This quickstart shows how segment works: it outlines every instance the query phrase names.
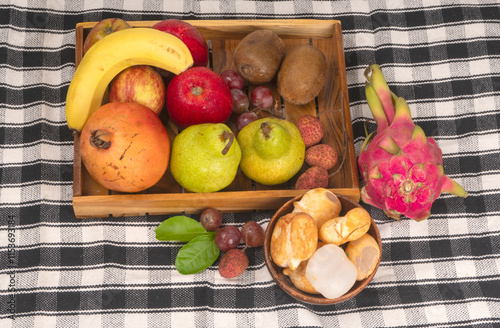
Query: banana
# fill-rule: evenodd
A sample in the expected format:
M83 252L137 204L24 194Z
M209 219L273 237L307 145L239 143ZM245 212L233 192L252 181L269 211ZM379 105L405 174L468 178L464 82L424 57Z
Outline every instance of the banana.
M69 86L66 99L66 118L69 128L80 133L91 114L101 106L104 94L109 84L114 77L125 68L135 65L148 65L167 70L175 74L179 74L193 65L193 59L187 46L178 38L168 33L151 28L131 28L111 33L92 46L82 59L75 71Z

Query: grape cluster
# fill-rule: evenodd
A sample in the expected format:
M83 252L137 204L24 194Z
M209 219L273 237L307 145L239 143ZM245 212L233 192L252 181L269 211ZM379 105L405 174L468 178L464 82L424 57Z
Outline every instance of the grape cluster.
M245 83L244 79L234 70L225 70L220 74L223 79L230 90L233 103L232 112L238 116L236 123L238 131L250 123L258 119L259 117L255 111L267 110L273 107L274 103L274 98L270 89L263 85L255 87L251 92L249 98L243 90ZM253 106L253 110L250 111L250 102Z
M248 265L248 259L245 253L246 247L258 247L263 245L265 236L264 228L254 221L247 221L240 229L233 225L226 225L221 227L222 219L222 213L218 210L214 208L207 208L200 214L200 221L203 227L209 231L216 231L215 238L215 243L220 250L225 253L219 265L219 271L222 277L231 278L238 276L245 271ZM241 250L236 248L242 239L246 246Z
M232 70L225 70L220 74L223 79L230 90L232 98L232 109L233 113L237 114L241 114L249 109L249 99L246 93L242 90L244 86L244 80L236 71Z
M239 229L233 225L229 225L218 229L215 237L215 241L217 246L221 251L226 252L229 250L237 247L241 240L245 243L246 247L257 247L263 245L264 241L264 236L265 234L263 228L259 224L254 221L248 221Z
M208 231L216 231L215 241L219 249L224 252L237 247L242 239L247 247L257 247L263 245L264 241L264 229L259 224L254 221L248 221L239 229L233 225L229 225L221 227L222 219L222 213L218 210L214 208L207 208L200 214L200 221L203 227Z

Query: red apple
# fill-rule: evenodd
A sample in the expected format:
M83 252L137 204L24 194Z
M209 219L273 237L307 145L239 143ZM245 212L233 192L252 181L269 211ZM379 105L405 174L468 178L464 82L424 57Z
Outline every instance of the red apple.
M184 21L176 19L168 19L159 22L152 26L152 28L169 33L177 37L184 42L190 51L194 61L193 66L207 66L208 62L208 46L206 41L198 30L190 24Z
M166 107L172 121L176 126L182 129L192 125L204 123L223 123L230 117L232 110L232 101L231 92L220 75L208 68L198 66L189 69L173 78L167 87L166 96Z
M109 18L101 21L96 24L91 30L87 36L84 43L83 50L83 55L89 50L92 45L99 41L106 36L114 32L121 30L126 29L131 27L127 22L121 19L117 18Z
M109 97L109 102L131 102L143 105L151 109L158 115L164 107L165 99L166 87L160 74L153 67L146 65L139 65L129 67L121 72L110 82Z

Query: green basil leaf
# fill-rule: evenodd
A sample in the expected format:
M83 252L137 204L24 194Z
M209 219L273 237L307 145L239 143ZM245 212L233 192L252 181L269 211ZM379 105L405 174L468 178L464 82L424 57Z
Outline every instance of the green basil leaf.
M207 234L196 237L189 242L180 249L176 257L175 265L177 270L182 274L193 274L201 271L207 268L215 262L219 255L220 251L215 242L215 233L208 233Z
M203 227L200 222L186 216L174 216L162 222L155 230L156 234L156 239L164 241L178 241L187 242L198 236L208 233Z

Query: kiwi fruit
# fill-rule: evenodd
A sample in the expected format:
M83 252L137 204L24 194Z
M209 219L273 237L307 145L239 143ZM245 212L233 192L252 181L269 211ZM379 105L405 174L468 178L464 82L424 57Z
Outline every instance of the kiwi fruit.
M300 45L290 50L287 54L283 61L279 71L277 81L278 91L285 100L293 104L302 105L312 101L320 92L325 82L326 78L327 62L324 54L318 49L310 45Z
M242 39L235 49L234 56L234 62L237 72L247 81L253 84L263 84L272 80L276 75L286 53L285 45L279 36L271 30L257 30L250 33Z

